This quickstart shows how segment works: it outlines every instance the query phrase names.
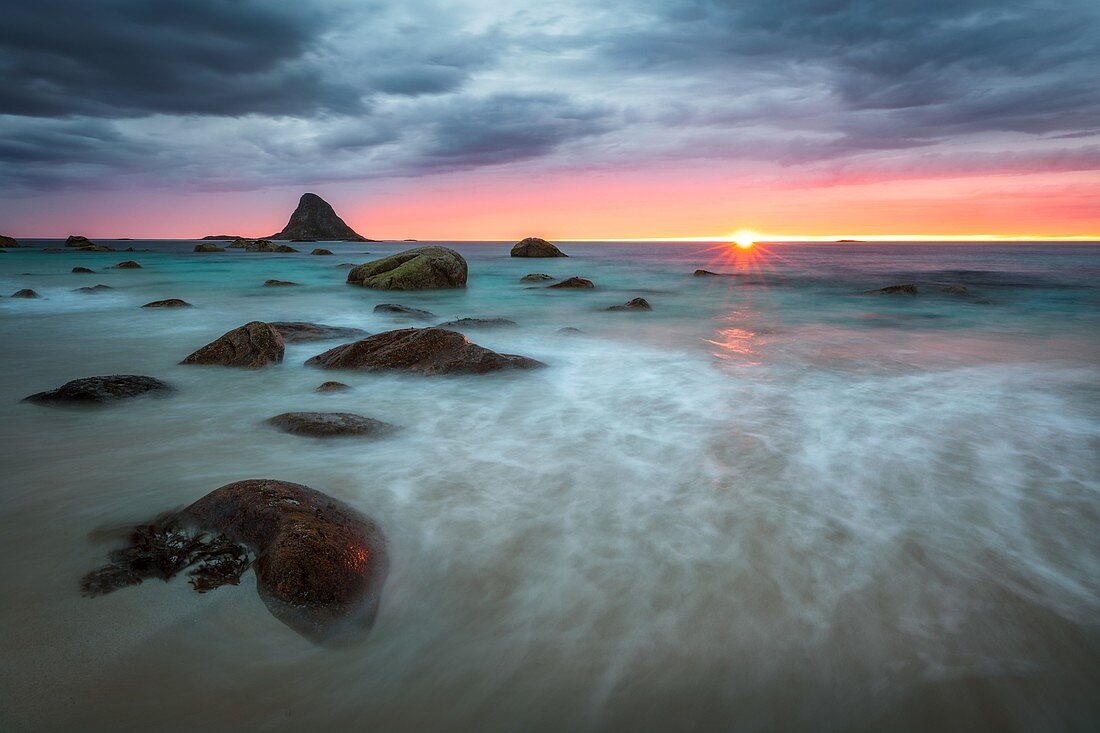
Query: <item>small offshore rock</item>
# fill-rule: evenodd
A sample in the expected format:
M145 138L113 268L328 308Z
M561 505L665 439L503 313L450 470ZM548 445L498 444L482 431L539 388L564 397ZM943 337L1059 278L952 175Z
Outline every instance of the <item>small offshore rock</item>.
M210 252L210 253L217 252L225 252L224 248L209 242L196 244L193 251L197 253Z
M41 298L42 296L33 289L20 289L11 295L12 298L32 299Z
M297 412L289 412L270 418L267 422L285 432L292 434L323 438L338 437L379 437L387 435L397 430L397 426L371 418L351 413Z
M350 386L344 383L336 381L326 381L317 386L314 391L320 393L325 393L345 391L350 390Z
M541 238L535 237L528 237L516 243L512 248L510 254L511 257L546 258L552 257L566 257L568 256L559 249L553 244Z
M953 284L943 288L942 292L953 295L969 295L969 290L965 285L959 284Z
M173 298L149 302L140 307L147 308L178 308L193 307L191 304L181 299L174 298Z
M554 289L590 289L595 287L594 283L590 280L580 277L574 276L552 285L547 286L547 288Z
M67 247L83 247L96 245L96 243L84 236L80 235L71 235L66 238L65 245Z
M435 313L422 309L414 308L398 304L379 304L374 307L373 311L377 313L384 313L416 318L429 318L434 317Z
M437 328L447 328L459 330L466 328L486 328L513 327L518 326L516 322L509 319L501 318L462 318L442 323L437 325Z
M327 249L321 248L316 248L311 251L310 255L320 256L324 256L333 255L333 252Z
M648 301L643 298L634 298L626 303L619 305L615 305L608 308L605 310L612 311L651 311L652 308Z
M285 346L281 334L268 323L253 321L228 332L194 352L184 359L180 364L215 365L254 369L281 362L284 356Z
M911 296L918 294L918 290L917 285L910 283L902 284L889 286L882 288L867 291L868 294L908 295Z
M86 286L74 289L72 292L94 293L115 289L107 284L98 284L94 286Z
M24 401L42 404L74 403L73 404L103 403L150 394L159 394L164 395L175 390L170 385L155 378L139 375L109 375L89 377L73 380L55 389L30 395Z
M558 329L557 333L567 335L572 335L584 333L581 329L574 327L563 327Z
M530 273L520 278L520 282L537 282L550 281L556 279L549 275L541 273Z
M276 287L295 286L299 284L292 281L283 281L275 279L269 279L262 284L266 287Z
M77 266L77 267L72 268L71 272L77 274L94 274L94 270L86 267Z
M299 342L334 339L360 338L369 334L365 331L359 328L335 326L306 322L270 322L269 325L279 332L285 342Z
M141 265L135 261L130 260L121 262L115 265L112 269L141 269Z

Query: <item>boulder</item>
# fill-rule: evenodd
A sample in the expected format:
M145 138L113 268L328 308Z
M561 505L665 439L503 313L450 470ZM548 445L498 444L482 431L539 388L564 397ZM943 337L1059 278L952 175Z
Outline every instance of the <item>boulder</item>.
M147 308L181 308L192 307L192 304L177 298L171 298L162 300L155 301L145 304L140 307Z
M560 250L553 244L543 239L536 237L528 237L515 244L512 248L510 254L513 257L547 258L550 257L566 257L568 256Z
M282 431L293 434L320 438L341 437L382 437L397 430L396 426L374 419L351 413L290 412L271 417L267 422Z
M296 632L318 644L334 645L355 640L371 627L378 612L381 591L389 568L385 536L373 522L347 505L306 486L272 479L252 479L224 485L183 509L131 529L128 546L109 553L110 563L87 574L80 583L84 595L97 596L152 578L166 580L188 569L192 586L200 593L239 583L248 568L255 570L257 591L271 613Z
M300 197L299 203L283 230L271 236L272 240L371 241L352 230L335 212L331 205L315 194L307 192Z
M225 252L224 248L209 242L196 244L193 251L197 253L210 252Z
M274 251L278 253L298 253L298 250L288 245L274 245Z
M94 293L115 289L110 286L105 284L98 284L94 286L86 286L74 289L72 292Z
M913 296L918 294L918 289L916 285L911 283L888 286L883 288L867 291L868 294L906 295Z
M0 248L15 248L20 246L16 239L5 235L0 235Z
M310 255L321 256L328 256L333 255L333 252L327 249L321 248L316 248L311 251Z
M269 287L276 287L297 286L298 283L291 281L283 281L275 279L269 279L264 282L262 286Z
M456 374L478 374L507 369L524 369L545 366L541 362L522 356L497 353L472 343L459 332L438 328L409 328L381 333L356 342L336 347L308 360L307 365L327 369L342 369L371 371L396 370L425 375Z
M121 262L115 265L112 269L141 269L141 265L135 261L130 260Z
M72 268L71 272L79 274L92 274L95 272L91 269L86 267L81 267L80 266Z
M84 247L96 245L96 243L84 236L80 235L71 235L66 238L65 245L67 247Z
M80 404L103 403L149 394L163 396L175 391L170 385L152 377L137 375L110 375L83 378L70 381L58 388L25 397L24 401L42 404Z
M11 297L13 298L32 299L41 298L42 296L32 289L20 289L12 294Z
M279 332L285 342L297 342L336 339L360 338L367 335L366 331L357 328L334 326L305 322L269 322L270 326Z
M350 386L344 383L336 381L325 381L316 387L314 391L320 393L327 393L351 390Z
M383 313L408 317L413 318L433 318L435 314L429 311L421 309L409 307L398 304L379 304L374 307L373 311L376 313Z
M283 339L279 332L268 323L253 321L230 331L186 357L180 364L216 365L254 369L281 362L283 358L285 348Z
M520 278L520 282L541 282L554 280L555 278L547 274L539 273L531 273Z
M614 305L606 309L609 311L650 311L653 309L645 298L634 298L626 303L619 305Z
M547 286L552 289L588 289L596 287L593 282L584 278L574 276L560 282Z
M461 330L465 328L488 328L511 327L517 326L517 322L507 319L498 317L485 319L479 318L462 318L438 324L437 328L446 328L456 330Z
M451 249L439 246L425 246L411 249L355 267L348 273L347 282L371 288L387 290L411 290L457 288L465 287L467 279L467 263L459 253Z

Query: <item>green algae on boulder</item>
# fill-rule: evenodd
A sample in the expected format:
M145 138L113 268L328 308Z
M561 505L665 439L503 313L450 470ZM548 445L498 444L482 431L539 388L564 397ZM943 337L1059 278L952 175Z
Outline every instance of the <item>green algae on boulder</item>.
M461 288L466 286L468 268L465 259L456 251L442 246L425 246L411 249L355 267L348 273L347 282L370 288L388 290L412 290Z

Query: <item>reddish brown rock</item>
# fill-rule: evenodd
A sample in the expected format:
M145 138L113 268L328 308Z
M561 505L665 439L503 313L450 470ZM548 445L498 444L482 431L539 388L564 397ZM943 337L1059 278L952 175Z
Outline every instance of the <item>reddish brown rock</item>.
M595 287L594 283L590 280L575 276L546 287L553 289L589 289Z
M282 361L285 348L283 339L279 332L269 324L258 321L253 321L230 331L186 357L180 364L217 365L244 368L259 368Z

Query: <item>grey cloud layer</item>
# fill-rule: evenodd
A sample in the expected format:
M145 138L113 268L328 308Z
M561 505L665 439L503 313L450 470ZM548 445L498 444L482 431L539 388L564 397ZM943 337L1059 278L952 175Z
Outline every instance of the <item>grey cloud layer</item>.
M614 11L596 2L516 3L506 12L487 0L447 3L419 0L396 4L316 0L293 3L255 0L54 0L30 3L5 0L0 35L0 187L13 193L143 175L171 186L263 187L276 172L284 182L418 175L486 166L645 165L647 161L701 157L769 161L787 166L814 165L921 148L946 156L955 142L1015 132L1014 152L1033 135L1041 153L1093 162L1100 117L1100 86L1093 81L1100 53L1100 4L1087 0L1018 3L993 0L886 2L879 0L638 0ZM1039 136L1057 137L1063 146L1055 152Z

